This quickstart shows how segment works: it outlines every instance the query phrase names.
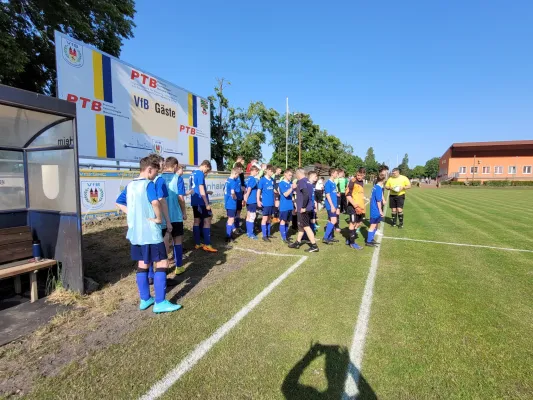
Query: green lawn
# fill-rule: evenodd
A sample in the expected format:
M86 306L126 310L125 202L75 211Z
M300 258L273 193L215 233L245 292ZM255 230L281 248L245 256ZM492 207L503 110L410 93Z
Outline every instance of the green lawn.
M382 243L362 372L362 398L398 399L463 398L528 398L533 392L533 338L533 254L386 239ZM373 250L353 251L342 244L322 247L275 289L164 395L165 399L205 398L210 399L338 399L342 395L351 342ZM72 365L55 378L43 379L28 398L45 399L137 399L277 277L297 261L298 257L261 256L232 249L226 255L227 259L238 258L245 265L183 302L184 309L174 314L155 317L120 343L90 356L83 365ZM533 198L533 190L455 189L429 190L414 188L408 195L405 211L405 230L385 227L385 236L529 249L533 249L533 229L529 228L527 207ZM260 251L304 255L303 251L291 251L278 242L267 244L240 239L239 246Z

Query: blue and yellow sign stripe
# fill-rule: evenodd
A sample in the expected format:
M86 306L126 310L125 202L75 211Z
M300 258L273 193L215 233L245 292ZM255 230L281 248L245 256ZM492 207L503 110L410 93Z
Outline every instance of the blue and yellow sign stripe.
M197 128L198 127L197 108L197 96L194 95L190 93L188 95L188 125L192 127Z
M111 58L96 51L92 51L93 61L94 97L98 100L104 101L109 103L113 102L112 78L111 71ZM115 153L114 121L113 117L100 114L96 114L96 132L97 156L105 158L115 158Z
M192 165L198 165L198 138L195 136L189 136L189 164Z

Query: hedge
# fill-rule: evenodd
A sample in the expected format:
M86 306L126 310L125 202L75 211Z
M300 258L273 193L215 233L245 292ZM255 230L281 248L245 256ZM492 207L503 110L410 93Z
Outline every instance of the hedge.
M477 186L498 187L521 186L533 186L533 181L521 181L499 180L495 181L491 180L492 181L484 181L483 184L479 181L464 181L466 182L458 181L448 181L440 182L441 185L446 186Z

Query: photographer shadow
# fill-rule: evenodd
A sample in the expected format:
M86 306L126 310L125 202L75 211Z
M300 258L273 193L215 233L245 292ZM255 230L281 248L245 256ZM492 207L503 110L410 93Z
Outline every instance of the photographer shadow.
M345 382L347 371L358 384L359 393L356 398L363 400L376 400L377 396L364 378L350 361L348 349L344 346L332 345L325 345L318 343L314 343L300 361L289 372L281 386L281 390L286 400L310 400L343 399L354 398L346 395L344 391ZM327 390L321 391L316 388L299 382L304 372L314 360L323 356L325 357L325 366L324 371L327 382Z

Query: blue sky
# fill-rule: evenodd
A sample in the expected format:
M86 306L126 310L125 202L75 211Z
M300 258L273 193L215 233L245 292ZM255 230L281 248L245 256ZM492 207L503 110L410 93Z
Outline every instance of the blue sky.
M233 106L242 107L257 99L281 112L285 110L285 98L289 97L291 111L310 113L315 123L354 147L356 154L363 157L368 147L373 146L378 160L396 164L396 157L408 153L411 168L443 153L451 143L465 141L533 139L533 1L511 1L391 1L373 2L351 1L325 2L293 1L209 1L137 0L135 38L124 43L121 59L200 95L207 96L213 93L216 77L224 77L232 82L226 94ZM272 150L265 147L264 154L268 159Z

